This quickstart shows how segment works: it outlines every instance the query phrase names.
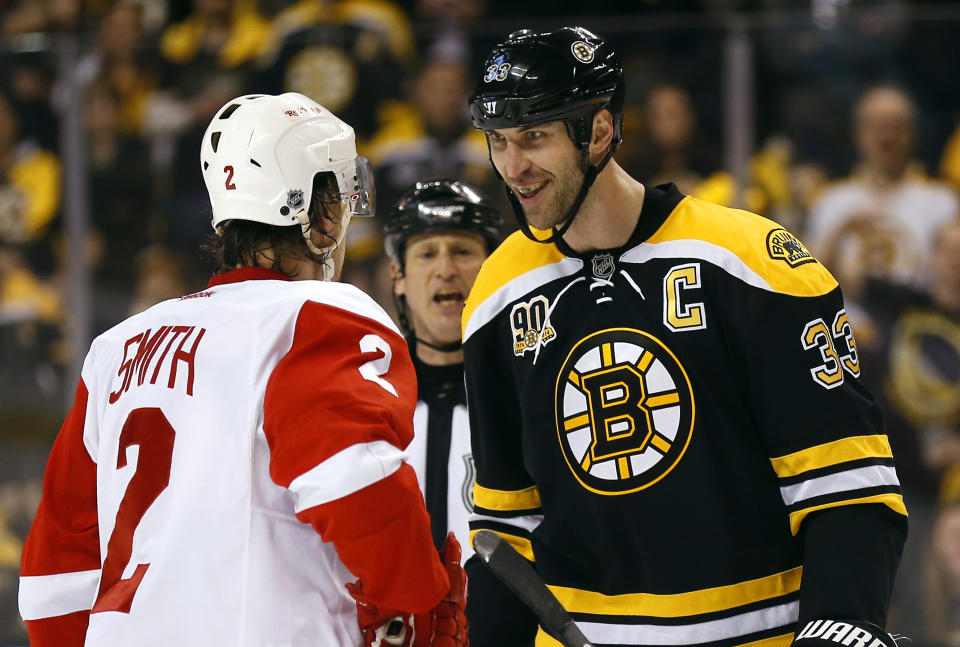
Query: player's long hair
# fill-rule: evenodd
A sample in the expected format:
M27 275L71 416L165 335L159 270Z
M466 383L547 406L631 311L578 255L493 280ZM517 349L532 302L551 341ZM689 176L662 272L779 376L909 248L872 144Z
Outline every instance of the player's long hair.
M314 254L308 247L300 226L296 224L289 226L277 226L241 219L226 220L221 226L219 233L209 236L201 245L200 250L203 256L212 261L217 274L241 267L264 267L281 272L292 278L295 276L285 269L287 259L307 258L318 263L332 263L331 252L323 255ZM331 207L340 201L335 175L329 171L314 175L309 214L311 228L318 228L321 218L337 223L340 219L331 212ZM330 236L323 234L325 239L322 246L326 247L335 242Z

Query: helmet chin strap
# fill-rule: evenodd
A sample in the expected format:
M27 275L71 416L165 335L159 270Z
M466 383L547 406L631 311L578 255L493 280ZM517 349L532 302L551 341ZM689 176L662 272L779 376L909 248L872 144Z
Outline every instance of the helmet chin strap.
M428 347L441 352L454 352L460 350L462 347L462 341L459 340L445 344L433 344L418 337L414 336L415 341Z
M321 281L331 281L335 273L335 266L331 257L334 251L344 242L347 230L352 214L346 201L341 201L341 212L340 231L338 237L329 245L319 249L313 242L311 235L312 228L309 216L308 210L302 209L297 213L296 218L301 227L302 234L307 245L311 252L320 257L322 265L321 272Z

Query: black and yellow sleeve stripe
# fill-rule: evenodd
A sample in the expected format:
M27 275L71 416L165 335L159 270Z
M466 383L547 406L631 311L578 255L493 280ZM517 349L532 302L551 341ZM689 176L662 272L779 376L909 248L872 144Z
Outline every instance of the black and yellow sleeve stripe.
M813 511L840 506L867 503L882 503L903 516L907 513L902 497L889 443L884 434L847 437L801 450L784 456L770 459L773 468L778 477L781 495L789 513L791 530L796 535L804 518Z
M531 533L542 520L540 497L537 487L533 486L520 490L511 491L490 489L475 483L474 488L474 511L469 522L471 545L476 532L481 529L490 530L500 535L528 560L535 561L531 540Z

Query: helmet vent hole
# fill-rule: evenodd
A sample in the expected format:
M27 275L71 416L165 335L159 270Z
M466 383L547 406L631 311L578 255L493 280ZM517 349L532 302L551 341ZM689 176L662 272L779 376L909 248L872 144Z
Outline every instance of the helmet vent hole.
M215 132L211 133L211 145L214 153L216 153L218 148L218 144L221 136L220 130Z
M240 104L234 103L229 106L220 114L219 119L224 120L230 118L235 111L240 107Z
M251 158L249 162L259 168L262 168L261 164L256 161L256 160Z
M209 165L210 164L206 161L203 162L203 167L204 171L208 169Z
M288 215L290 211L289 207L285 205L280 207L280 214L284 216Z

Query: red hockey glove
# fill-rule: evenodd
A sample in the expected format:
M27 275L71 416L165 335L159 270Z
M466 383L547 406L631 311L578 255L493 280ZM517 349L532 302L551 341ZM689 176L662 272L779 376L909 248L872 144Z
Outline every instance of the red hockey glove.
M442 601L432 610L419 614L411 614L393 610L382 610L367 599L362 590L362 585L359 581L347 584L347 589L357 602L358 619L364 638L364 644L368 647L469 647L465 614L466 594L466 575L460 564L461 552L459 543L452 532L447 535L446 545L440 555L450 581L450 589Z

